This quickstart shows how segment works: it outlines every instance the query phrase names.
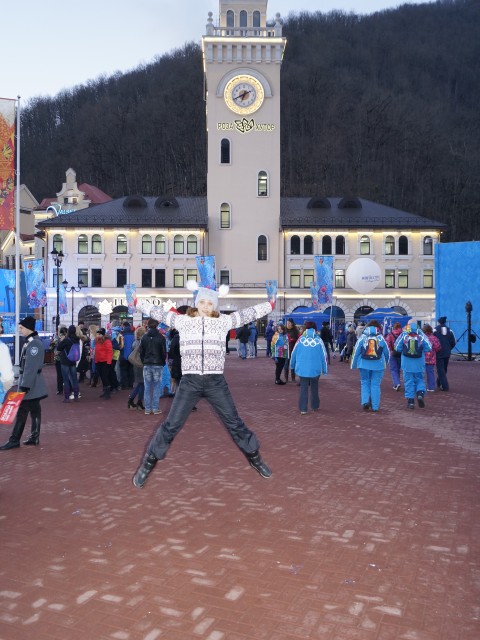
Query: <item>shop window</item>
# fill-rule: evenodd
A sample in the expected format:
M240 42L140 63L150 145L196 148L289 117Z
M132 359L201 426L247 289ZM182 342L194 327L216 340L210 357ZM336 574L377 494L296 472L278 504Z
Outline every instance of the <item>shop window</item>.
M408 238L403 235L399 237L399 242L398 251L399 255L408 255Z
M91 245L91 250L92 254L101 254L102 252L102 240L100 234L94 234L93 236L92 234Z
M327 235L322 238L322 254L325 255L331 255L332 253L332 240L330 236Z
M390 235L385 238L385 255L394 255L395 253L395 240L393 236Z
M143 235L142 238L142 254L151 254L152 252L152 237L149 235Z
M80 254L87 254L88 252L88 240L87 235L81 233L78 237L77 252Z
M313 255L313 249L314 247L313 238L311 235L307 235L304 239L304 254L307 255Z
M360 254L363 255L369 255L370 253L370 240L368 236L362 236L360 240Z

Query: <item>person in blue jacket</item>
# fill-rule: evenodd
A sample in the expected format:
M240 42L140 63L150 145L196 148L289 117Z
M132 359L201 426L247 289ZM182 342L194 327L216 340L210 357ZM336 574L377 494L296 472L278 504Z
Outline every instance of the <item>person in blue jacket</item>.
M309 388L310 390L310 405L313 412L318 411L320 403L318 390L319 378L322 374L326 376L328 371L327 358L327 352L324 343L320 337L316 332L316 324L312 321L306 321L304 325L305 330L301 336L297 341L291 355L290 366L291 370L300 377L300 385L299 408L301 415L307 414L308 410Z
M431 351L432 347L430 342L415 321L411 321L397 339L394 346L395 350L401 353L401 368L403 372L405 389L405 397L407 400L407 409L414 409L414 401L416 395L419 408L425 408L425 401L424 399L426 390L425 379L425 352Z
M367 411L370 409L374 412L378 411L380 406L381 392L381 382L390 356L388 346L383 336L377 330L376 326L367 326L355 344L351 362L351 369L359 368L361 387L361 402L363 409Z

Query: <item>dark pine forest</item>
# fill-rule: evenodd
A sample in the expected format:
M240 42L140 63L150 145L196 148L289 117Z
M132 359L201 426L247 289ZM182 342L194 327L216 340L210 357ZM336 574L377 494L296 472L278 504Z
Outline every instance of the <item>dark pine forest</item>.
M284 21L284 34L288 40L282 71L282 196L359 196L447 223L447 241L480 240L480 3L476 0L439 0L434 4L408 5L367 16L342 13L291 13ZM145 195L206 195L206 143L204 85L200 45L191 43L132 71L96 79L50 97L32 98L22 109L22 180L38 199L55 194L68 166L76 169L78 181L96 185L113 197L139 193Z

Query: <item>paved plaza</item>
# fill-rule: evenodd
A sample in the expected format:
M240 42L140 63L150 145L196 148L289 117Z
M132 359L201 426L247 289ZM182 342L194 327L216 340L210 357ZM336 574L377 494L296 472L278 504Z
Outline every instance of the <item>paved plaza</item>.
M320 384L321 412L300 416L297 385L274 386L274 363L261 352L257 359L240 360L234 352L227 356L226 376L242 417L261 439L263 456L274 472L268 481L252 470L204 399L173 444L166 459L158 464L143 490L135 489L130 481L159 417L127 410L127 390L103 402L98 388L81 387L81 403L63 404L55 392L55 370L50 364L44 368L50 394L43 404L41 445L0 452L0 640L480 640L480 362L453 359L449 371L451 391L427 393L425 410L406 411L403 395L393 390L388 371L383 381L380 413L365 413L360 406L358 373L336 359ZM160 401L164 417L173 400ZM4 426L2 443L11 431Z

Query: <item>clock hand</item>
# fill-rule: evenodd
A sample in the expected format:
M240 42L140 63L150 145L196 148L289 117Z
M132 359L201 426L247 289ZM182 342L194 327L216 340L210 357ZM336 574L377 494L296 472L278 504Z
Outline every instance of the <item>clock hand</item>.
M233 99L237 100L240 99L243 101L245 100L247 96L252 92L250 91L245 90L235 98Z

